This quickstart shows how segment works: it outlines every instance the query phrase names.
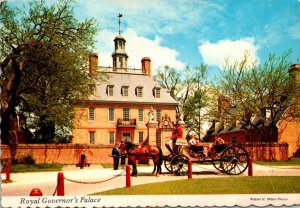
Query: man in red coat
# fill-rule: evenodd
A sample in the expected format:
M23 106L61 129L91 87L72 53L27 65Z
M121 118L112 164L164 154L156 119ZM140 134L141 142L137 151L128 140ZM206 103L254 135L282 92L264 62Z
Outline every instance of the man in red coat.
M183 136L183 132L181 127L180 124L176 123L175 128L175 129L171 138L170 139L170 144L172 140L172 147L173 151L177 152L175 151L177 151L176 145L176 141L178 138L182 138Z

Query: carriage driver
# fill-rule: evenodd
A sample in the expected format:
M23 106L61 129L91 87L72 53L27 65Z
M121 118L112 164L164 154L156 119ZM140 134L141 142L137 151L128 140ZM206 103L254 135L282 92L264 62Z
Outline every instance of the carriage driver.
M175 128L172 136L170 139L170 140L169 144L171 148L172 146L173 151L176 151L176 140L180 138L181 140L183 137L183 132L181 127L179 123L178 122L175 124Z

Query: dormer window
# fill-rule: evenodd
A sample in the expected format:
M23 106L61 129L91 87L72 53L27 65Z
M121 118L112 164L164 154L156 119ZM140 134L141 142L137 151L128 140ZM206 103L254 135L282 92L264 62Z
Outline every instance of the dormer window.
M143 87L138 86L136 89L136 93L137 97L143 97Z
M124 97L128 97L128 92L129 86L122 86L122 96Z
M108 85L107 88L107 95L109 96L113 96L113 91L114 85Z
M161 94L160 96L160 92L161 88L157 87L156 86L153 90L154 97L156 98L160 98Z

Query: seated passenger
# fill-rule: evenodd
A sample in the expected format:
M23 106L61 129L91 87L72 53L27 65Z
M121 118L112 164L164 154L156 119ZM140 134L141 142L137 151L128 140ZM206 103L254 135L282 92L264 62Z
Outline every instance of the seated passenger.
M225 141L220 137L218 135L215 139L213 144L208 153L210 154L207 154L211 156L214 155L215 153L219 153L223 151L226 147Z
M200 145L200 139L198 135L197 135L195 131L191 131L190 133L189 131L189 136L190 138L188 142L189 145L198 146Z

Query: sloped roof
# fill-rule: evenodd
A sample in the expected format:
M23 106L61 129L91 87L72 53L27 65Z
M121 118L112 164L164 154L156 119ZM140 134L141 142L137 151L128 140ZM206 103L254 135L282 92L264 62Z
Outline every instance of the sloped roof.
M113 72L115 73L109 72L108 74L107 72L108 78L106 81L102 81L96 84L95 94L89 97L89 101L97 102L116 103L126 103L153 104L174 105L178 106L178 102L172 98L166 89L162 88L150 77L145 74L123 73ZM137 87L143 87L143 97L137 97L136 92ZM122 86L128 86L128 96L125 98L122 94ZM160 98L154 97L153 88L160 88ZM113 96L108 96L107 90L107 86L113 86Z

